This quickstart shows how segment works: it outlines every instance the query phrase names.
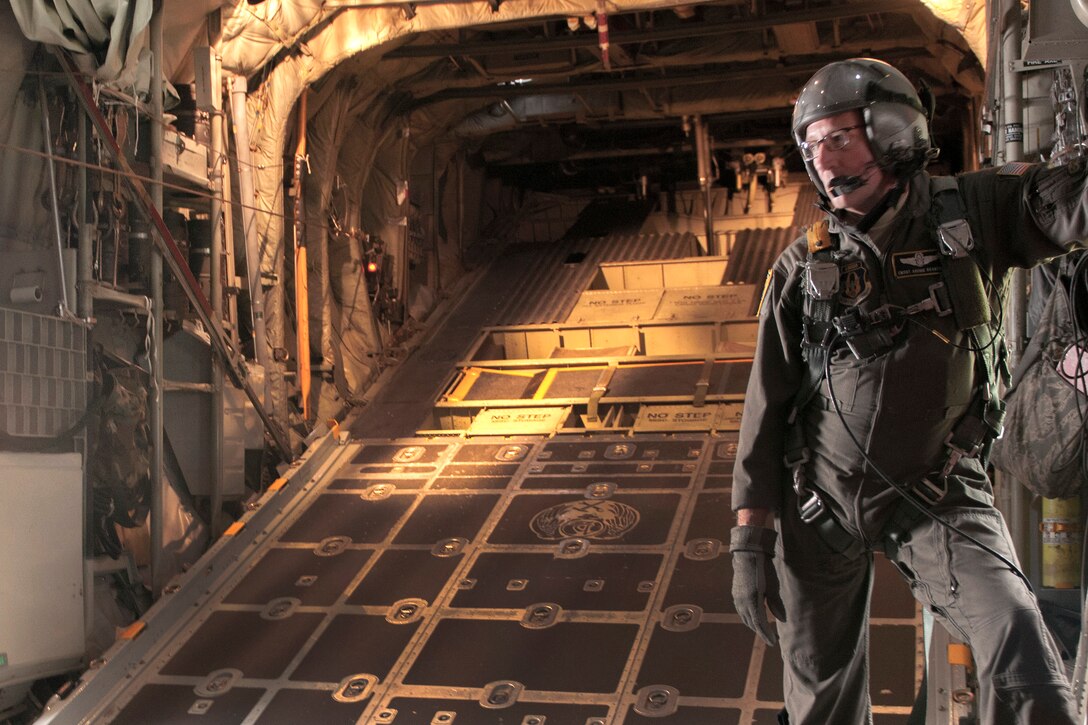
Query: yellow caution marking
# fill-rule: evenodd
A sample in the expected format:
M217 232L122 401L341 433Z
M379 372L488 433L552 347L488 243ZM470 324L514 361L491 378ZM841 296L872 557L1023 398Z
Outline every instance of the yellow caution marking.
M971 652L969 648L966 644L954 643L948 644L948 662L952 665L960 665L965 667L969 667L973 666L973 662Z
M468 368L463 371L461 380L456 385L452 391L446 396L447 400L455 402L464 400L481 374L481 370L476 368Z
M552 385L560 370L559 368L549 368L546 373L545 376L533 396L533 400L538 400L545 399L551 385Z
M338 421L334 418L330 418L327 422L327 426L332 434L334 438L339 438L340 434L340 426Z
M137 620L120 632L119 639L129 640L133 640L141 634L146 629L146 623L141 620Z
M223 536L233 536L240 532L245 526L245 523L241 521L237 521L232 524L224 531Z
M509 376L531 378L540 373L541 369L510 370L502 369L487 369L482 371L491 374L505 375Z
M277 479L269 486L268 490L274 492L284 487L288 480L286 477L282 477Z
M774 274L773 269L769 269L766 276L764 286L760 298L756 313L757 318L761 316L768 292L770 290Z

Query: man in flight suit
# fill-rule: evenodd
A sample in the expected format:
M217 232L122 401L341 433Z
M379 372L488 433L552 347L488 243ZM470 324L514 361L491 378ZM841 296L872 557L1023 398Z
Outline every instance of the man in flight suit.
M1029 267L1067 252L1088 234L1085 168L1014 164L948 178L930 177L923 169L933 157L926 112L912 84L892 66L870 58L832 63L816 73L800 93L793 116L793 133L827 216L781 254L769 274L760 311L758 344L745 402L732 496L738 523L731 533L734 572L733 595L738 613L770 646L781 640L786 706L779 720L794 725L852 725L871 722L868 688L868 618L874 551L883 551L907 580L914 595L941 623L972 647L978 675L981 723L1074 724L1075 709L1061 660L1044 625L1035 597L1022 576L1002 516L995 508L984 459L1001 425L1003 405L996 395L1002 303L1010 267ZM779 622L769 624L765 604Z

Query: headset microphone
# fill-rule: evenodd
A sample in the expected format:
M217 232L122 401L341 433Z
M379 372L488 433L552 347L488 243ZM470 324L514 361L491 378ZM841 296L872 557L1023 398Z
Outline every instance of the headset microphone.
M834 176L828 183L828 192L833 197L839 197L851 193L866 184L866 179L859 175L854 175L850 176Z
M860 175L841 175L833 177L827 184L828 193L833 197L839 197L857 190L868 183L869 179L869 172L878 165L874 162L868 162Z

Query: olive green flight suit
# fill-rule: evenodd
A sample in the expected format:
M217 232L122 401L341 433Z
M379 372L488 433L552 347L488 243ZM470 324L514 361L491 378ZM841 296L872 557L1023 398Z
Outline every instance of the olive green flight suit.
M982 381L971 339L957 329L953 316L927 311L897 322L891 347L859 361L845 345L836 345L829 355L829 375L799 418L811 456L803 468L806 479L819 489L839 523L865 546L854 559L834 552L798 515L791 473L784 462L790 412L810 373L802 355L801 265L809 258L803 237L785 250L773 266L761 311L757 349L746 397L734 475L733 508L764 508L777 511L778 547L775 562L788 618L778 625L785 671L785 700L791 725L871 723L868 689L868 611L873 569L872 551L885 549L888 522L901 499L873 468L906 485L942 467L948 454L943 441L968 409ZM1034 596L1009 568L956 533L923 517L913 522L889 554L917 597L948 629L971 644L980 679L980 710L983 723L1073 723L1075 710L1060 660L1042 621ZM1008 272L1012 267L1029 267L1071 250L1088 234L1088 201L1083 167L1053 169L1021 164L960 175L957 180L976 246L972 255L988 281L993 323L999 325ZM931 285L942 281L931 207L930 176L919 172L910 181L906 200L865 235L828 218L840 241L839 281L841 305L871 311L887 303L906 308L927 298ZM1001 514L992 505L992 488L983 464L976 458L962 458L951 471L949 493L931 511L1016 562Z

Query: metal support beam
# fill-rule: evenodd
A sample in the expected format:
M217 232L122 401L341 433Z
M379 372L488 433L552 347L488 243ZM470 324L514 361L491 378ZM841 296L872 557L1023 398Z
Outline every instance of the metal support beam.
M39 77L38 86L38 95L40 110L42 115L43 145L46 155L46 160L51 198L51 210L55 236L58 280L60 291L60 312L61 316L68 314L70 309L63 251L65 246L61 227L58 196L53 148L51 125L49 120L48 101L43 82Z
M694 116L693 131L700 189L703 195L704 203L705 243L703 250L704 254L714 254L714 236L711 183L711 154L709 144L709 134L708 129L701 116Z
M161 249L152 249L150 274L151 314L153 321L150 338L149 362L151 375L150 396L151 459L150 570L152 596L159 597L166 580L163 569L164 535L164 424L163 375L163 255ZM164 137L162 83L163 21L163 0L155 0L150 26L151 72L149 92L151 97L150 158L152 185L149 207L159 213L163 206L163 170L162 149Z
M88 178L87 171L89 159L87 151L89 147L90 136L86 114L80 114L78 121L78 158L80 165L77 174L77 223L79 234L77 257L77 311L80 318L88 321L93 315L93 297L87 286L93 281L93 239L96 227L88 221Z
M919 8L919 0L889 0L885 2L872 0L868 2L841 4L805 10L801 9L754 18L716 23L686 24L676 27L611 33L610 43L614 45L681 40L770 29L776 26L810 22L829 21L845 17L884 13L913 11ZM439 58L449 56L475 56L542 51L551 51L598 47L599 40L596 34L583 34L554 38L543 38L539 40L487 41L452 44L405 45L387 52L382 58Z
M256 361L267 371L273 369L267 341L264 313L264 296L261 278L261 261L256 222L255 197L246 110L247 91L245 78L238 76L230 76L230 104L236 147L241 215L246 254L247 277L253 328L254 346Z
M211 184L211 197L209 220L211 225L210 254L210 288L213 317L220 324L224 318L223 309L224 286L223 282L224 214L223 193L228 166L223 153L224 143L224 118L222 104L223 87L215 82L220 78L217 67L219 60L209 49L209 83L212 93L210 107L206 109L210 119L210 162L209 177ZM211 455L212 480L209 524L213 541L220 535L224 484L224 380L222 366L214 354L211 363L212 410L211 414L212 448Z
M1000 62L997 67L1001 83L1000 126L1000 137L1002 144L998 152L1005 162L1019 161L1023 159L1022 77L1014 68L1021 55L1022 23L1020 3L1016 0L1007 0L999 5L1002 14L998 18L1001 30ZM1022 486L999 486L1007 494L1002 496L1003 510L1016 551L1029 577L1034 580L1030 541L1030 503L1027 490ZM1026 338L1027 289L1028 273L1022 269L1014 269L1011 276L1006 325L1010 368L1014 369L1023 355Z
M832 59L828 58L817 62L799 64L786 67L773 65L757 69L743 68L714 72L699 71L681 74L637 76L618 78L593 78L567 83L556 83L509 85L490 84L480 87L450 88L413 100L408 110L454 99L479 98L507 99L519 96L538 96L556 94L572 94L584 91L608 92L629 91L640 91L652 88L672 88L703 85L727 86L733 82L781 79L785 75L793 75L806 79ZM893 63L900 59L917 58L919 52L914 48L881 52L881 58Z
M210 305L189 267L187 258L182 254L145 186L135 174L113 135L105 118L99 110L89 87L81 79L77 68L65 50L57 48L56 54L81 104L91 120L100 138L132 190L137 200L157 231L153 238L171 271L179 281L197 315L209 334L213 346L219 354L234 384L244 390L273 440L276 449L284 460L293 461L297 457L292 450L285 433L266 411L262 402L249 381L239 353L233 349L222 328L213 317Z

